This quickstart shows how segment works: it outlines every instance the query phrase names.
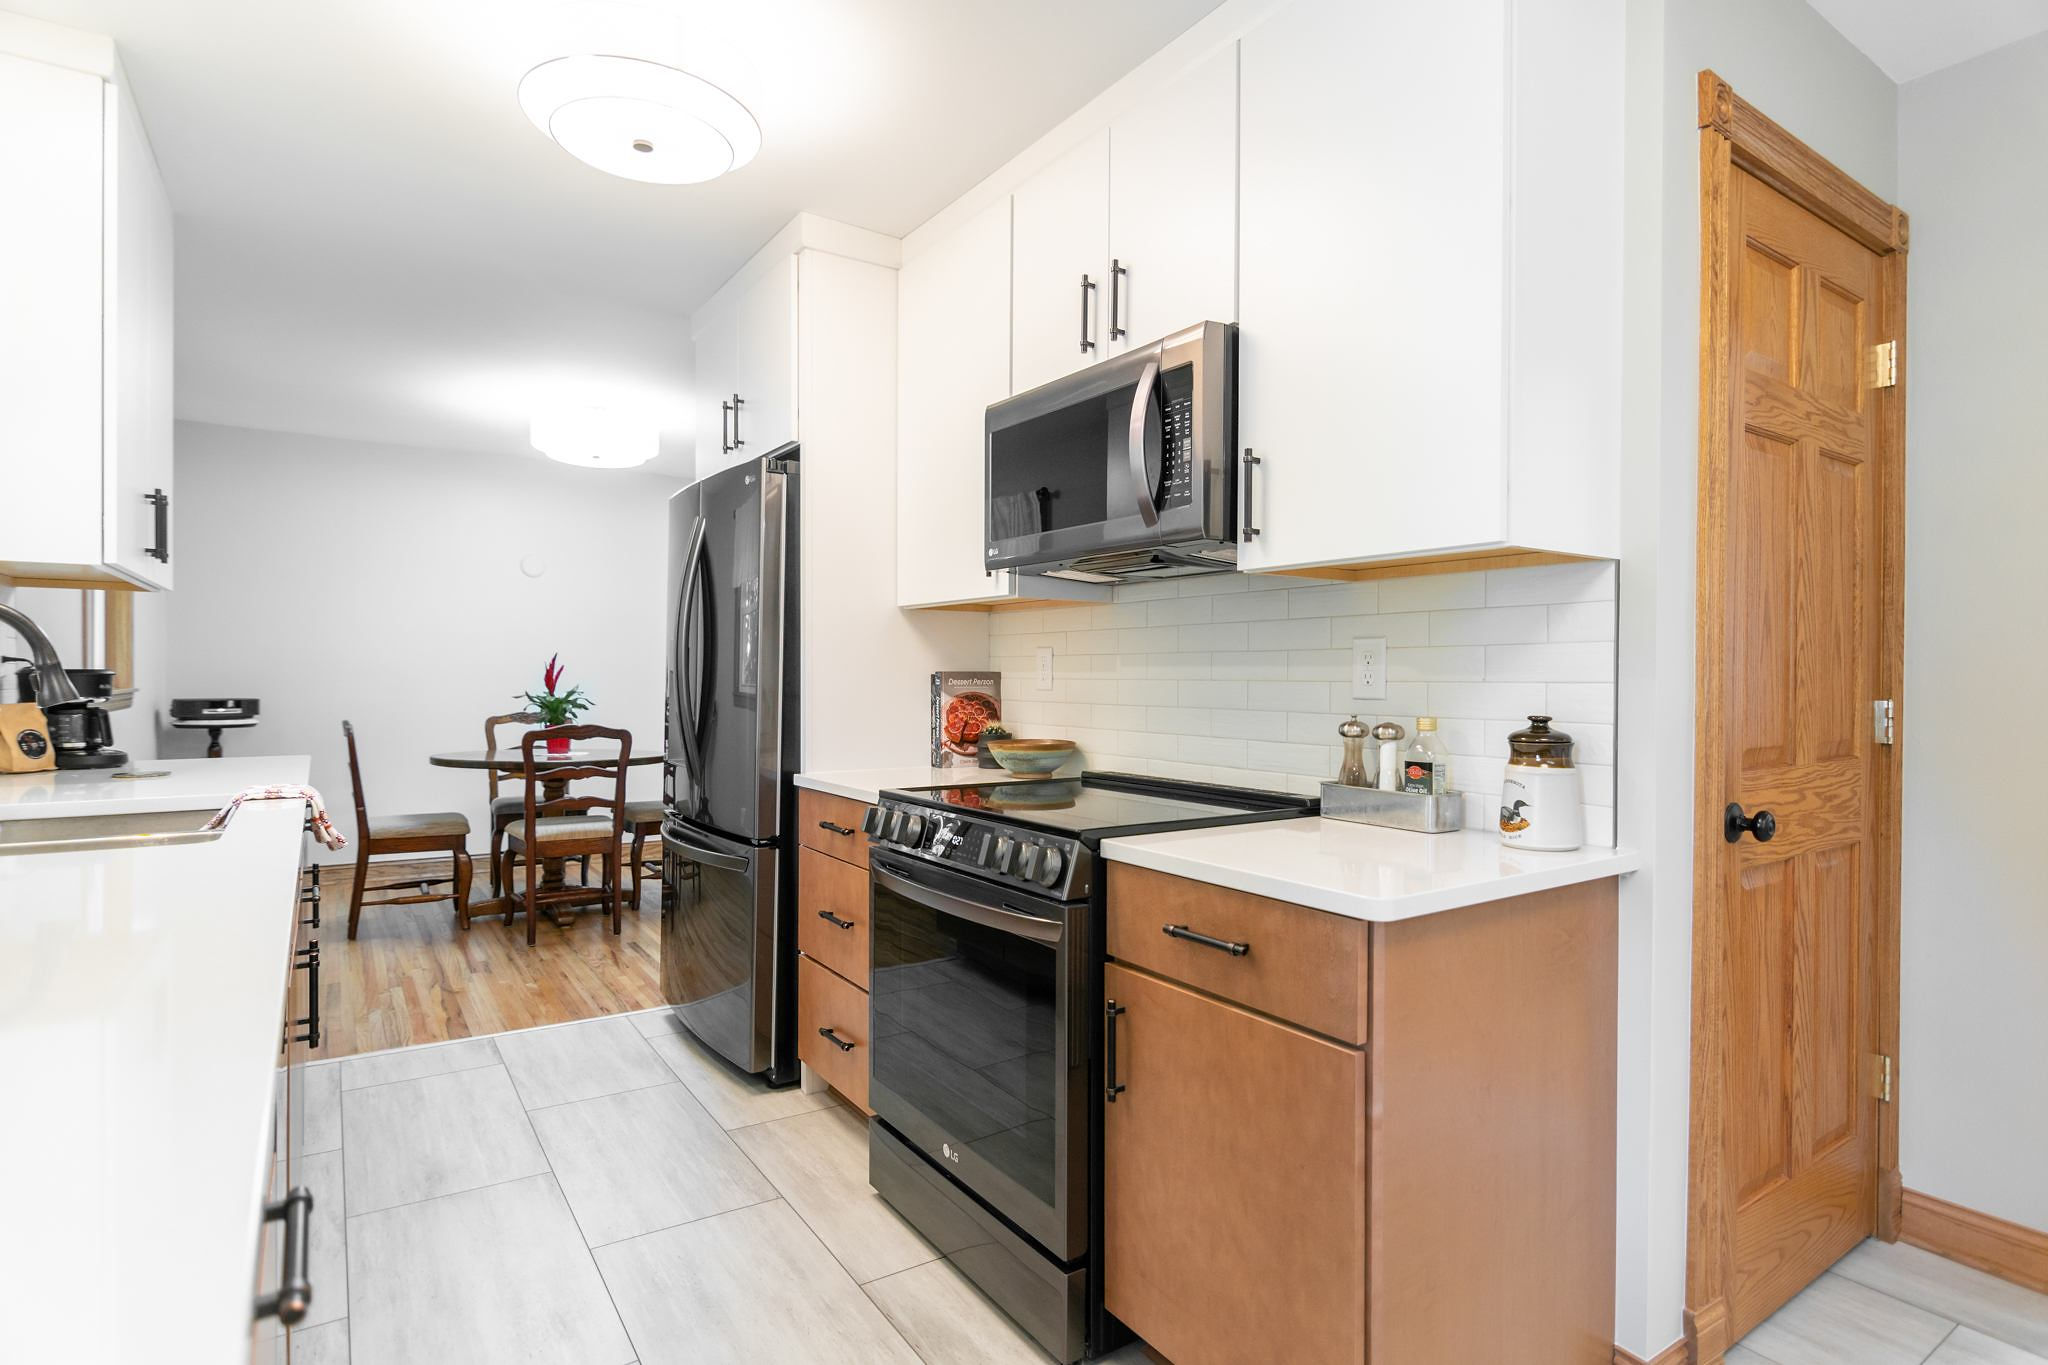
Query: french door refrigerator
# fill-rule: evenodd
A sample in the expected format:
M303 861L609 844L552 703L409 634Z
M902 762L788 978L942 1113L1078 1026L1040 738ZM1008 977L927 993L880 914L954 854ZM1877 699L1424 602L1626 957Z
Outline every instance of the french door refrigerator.
M661 968L665 999L692 1034L737 1066L779 1084L795 1080L794 790L799 754L798 447L793 444L696 482L670 498L666 677Z

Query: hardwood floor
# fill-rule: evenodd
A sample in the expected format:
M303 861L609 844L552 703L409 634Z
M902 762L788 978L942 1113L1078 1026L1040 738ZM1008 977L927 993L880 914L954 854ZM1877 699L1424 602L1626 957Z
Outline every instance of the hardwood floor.
M476 919L467 935L458 928L451 905L440 903L364 907L357 940L347 940L345 929L353 866L324 867L321 1004L324 1044L317 1057L331 1058L415 1044L458 1039L652 1008L662 1003L659 969L659 885L650 877L638 914L629 905L618 937L596 913L583 913L565 930L542 918L537 945L526 946L523 920L508 926L502 918ZM418 881L421 865L394 862L371 867L371 888ZM473 897L488 896L487 879L480 868Z

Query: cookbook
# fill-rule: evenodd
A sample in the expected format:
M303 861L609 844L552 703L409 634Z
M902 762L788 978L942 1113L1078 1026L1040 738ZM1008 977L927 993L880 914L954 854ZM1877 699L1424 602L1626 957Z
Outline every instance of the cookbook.
M1001 720L1001 674L945 671L931 674L931 767L977 767L977 743L984 728Z

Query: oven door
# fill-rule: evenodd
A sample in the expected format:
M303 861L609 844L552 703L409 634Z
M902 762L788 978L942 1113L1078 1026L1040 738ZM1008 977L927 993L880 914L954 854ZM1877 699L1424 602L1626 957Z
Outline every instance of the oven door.
M871 1104L880 1120L1056 1259L1074 1262L1087 1249L1088 1019L1085 973L1093 948L1088 905L1063 905L877 852L871 855Z
M1080 557L1205 541L1234 540L1235 329L1225 324L1204 323L989 407L985 420L986 568L1028 568L1064 563Z

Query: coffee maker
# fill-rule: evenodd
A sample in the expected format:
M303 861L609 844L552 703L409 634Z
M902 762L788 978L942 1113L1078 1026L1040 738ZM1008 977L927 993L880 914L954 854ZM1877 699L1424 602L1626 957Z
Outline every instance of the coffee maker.
M113 696L115 676L111 669L65 669L65 673L83 700L44 707L52 746L56 751L56 764L59 769L105 769L123 767L130 761L125 751L112 747L111 718L103 703Z

